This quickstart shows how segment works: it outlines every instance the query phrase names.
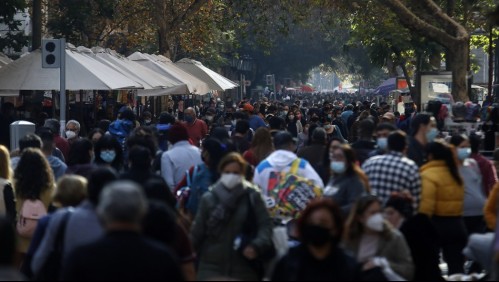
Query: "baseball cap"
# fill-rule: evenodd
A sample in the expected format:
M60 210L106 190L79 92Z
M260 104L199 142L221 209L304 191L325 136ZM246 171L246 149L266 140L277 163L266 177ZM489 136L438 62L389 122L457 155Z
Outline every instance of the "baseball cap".
M254 108L251 104L247 103L246 103L243 108L245 112L246 111L251 112L251 114L254 110Z

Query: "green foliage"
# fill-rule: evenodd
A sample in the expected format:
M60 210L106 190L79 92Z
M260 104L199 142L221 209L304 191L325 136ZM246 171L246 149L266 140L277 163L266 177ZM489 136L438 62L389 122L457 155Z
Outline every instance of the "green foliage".
M2 0L0 3L0 25L6 25L10 31L0 37L0 51L6 48L13 48L16 52L21 51L22 48L28 44L28 38L23 34L25 33L19 30L20 21L14 19L14 17L18 11L24 11L27 7L26 1L22 0Z

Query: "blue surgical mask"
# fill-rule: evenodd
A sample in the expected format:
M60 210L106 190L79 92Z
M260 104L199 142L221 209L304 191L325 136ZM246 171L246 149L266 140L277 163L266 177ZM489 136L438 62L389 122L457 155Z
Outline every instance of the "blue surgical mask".
M345 162L341 162L333 161L330 166L331 170L336 174L343 174L346 170L346 166Z
M378 138L377 141L377 145L379 149L383 150L387 150L388 148L388 139L386 138Z
M185 119L186 122L190 124L194 122L194 118L191 116L186 115L184 119Z
M112 150L105 150L100 153L100 156L103 161L109 164L113 162L115 160L116 156L116 152Z
M439 132L438 131L436 128L432 128L426 135L428 143L429 142L433 142L436 138L437 137Z
M471 148L458 148L457 152L459 160L463 161L468 158L471 154Z

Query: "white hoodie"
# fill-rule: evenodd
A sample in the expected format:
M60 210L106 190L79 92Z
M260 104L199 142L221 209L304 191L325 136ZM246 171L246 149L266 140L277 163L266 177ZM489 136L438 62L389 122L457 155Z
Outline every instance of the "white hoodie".
M262 190L262 196L268 196L268 190L270 177L272 172L277 173L285 172L286 173L290 171L293 163L298 158L297 155L289 151L279 150L270 155L268 158L263 161L256 167L254 176L253 183L259 186ZM298 176L314 181L315 185L322 188L324 187L323 181L311 165L305 159L301 159L298 172Z

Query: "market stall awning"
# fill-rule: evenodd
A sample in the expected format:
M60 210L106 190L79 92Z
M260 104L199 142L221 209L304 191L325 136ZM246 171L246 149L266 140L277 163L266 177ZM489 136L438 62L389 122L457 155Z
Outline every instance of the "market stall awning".
M392 91L397 89L397 78L390 78L382 83L382 84L375 89L374 93L378 95L387 95Z
M120 55L114 51L98 47L91 48L92 50L82 47L78 47L78 50L87 55L92 57L102 63L107 65L112 68L143 86L145 90L158 89L165 89L185 86L185 84L168 78L159 74L140 64Z
M12 62L13 60L8 57L4 54L0 52L0 68Z
M186 72L178 67L170 60L162 56L150 55L137 52L128 57L129 59L138 63L148 68L169 79L185 85L186 86L180 86L169 89L153 90L145 90L139 91L139 96L159 96L175 94L190 94L203 95L208 94L211 90L207 83Z
M140 84L123 75L112 68L96 60L82 54L73 48L66 48L66 90L104 90L127 89L139 89L144 88ZM60 69L46 69L42 68L42 56L40 50L36 50L28 54L0 69L0 90L59 90L60 86Z
M227 78L204 66L201 62L190 59L185 58L175 63L180 68L207 83L209 87L213 90L219 91L223 91L236 88L240 85L234 83Z

